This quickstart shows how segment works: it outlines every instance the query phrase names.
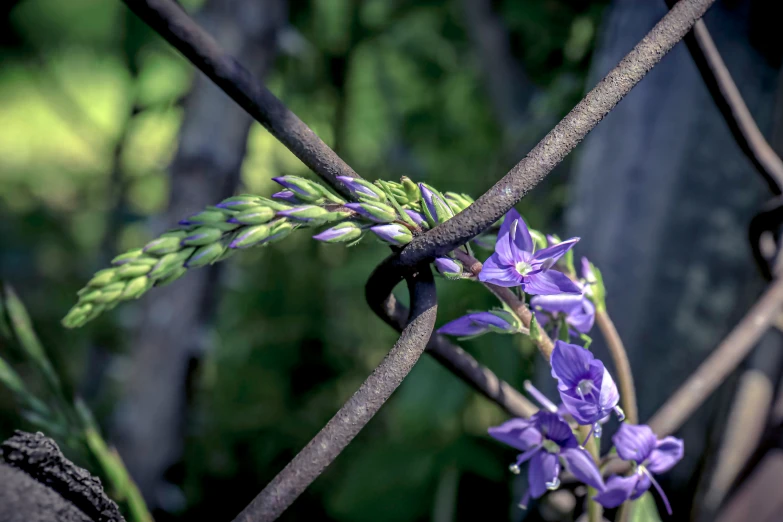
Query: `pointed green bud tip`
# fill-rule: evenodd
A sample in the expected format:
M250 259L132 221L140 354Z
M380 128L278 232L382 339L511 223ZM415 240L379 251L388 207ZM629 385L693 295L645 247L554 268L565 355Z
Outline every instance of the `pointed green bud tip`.
M344 206L370 220L377 223L389 223L395 221L398 217L395 209L388 205L381 203L349 203Z
M245 210L230 218L228 221L232 223L247 225L259 225L269 222L275 215L275 210L267 206L258 205Z
M229 215L219 210L205 210L180 221L179 224L183 226L191 226L208 225L225 222L229 217Z
M198 268L215 262L221 257L226 248L222 243L218 242L203 246L197 249L190 258L186 261L184 266L188 268Z
M530 322L529 332L529 336L533 342L537 343L542 340L542 334L537 320L534 313Z
M286 237L298 227L293 224L286 221L277 221L271 228L271 232L268 238L263 241L262 244L270 244L279 241Z
M120 297L121 300L136 299L146 292L152 285L152 281L147 277L141 276L130 280L126 285Z
M401 184L405 192L410 203L416 203L421 199L421 195L418 186L410 178L403 176L401 179Z
M135 259L143 254L143 249L135 249L120 255L116 256L111 262L112 265L117 266L124 264L131 261Z
M204 226L191 231L188 236L181 240L181 245L194 246L203 246L220 240L222 236L222 231L216 228Z
M435 189L423 183L419 183L419 188L422 198L422 202L421 206L429 225L434 226L447 220L454 216L454 212L446 202L443 196Z
M180 267L173 269L161 279L157 280L155 284L158 286L165 286L173 282L183 276L187 271L187 269L183 267Z
M216 207L223 209L237 211L245 211L261 204L261 198L251 195L240 195L238 196L230 197L217 204Z
M352 222L343 222L312 237L315 239L327 243L337 243L350 242L361 237L363 232L361 227Z
M296 176L283 176L272 178L273 180L285 188L293 192L300 199L307 202L314 202L319 200L325 196L320 186L309 180Z
M283 216L297 222L316 224L321 223L330 213L327 209L314 205L303 205L284 210L277 213L279 216Z
M130 263L119 267L116 269L119 276L125 279L127 279L146 275L151 271L152 267L146 264L140 264Z
M251 247L256 245L270 236L270 225L265 224L244 228L234 239L230 244L228 248L235 249L242 249Z
M181 238L168 236L168 237L163 236L151 241L144 246L143 251L146 254L159 256L178 251L180 248Z
M361 201L369 201L384 202L386 197L383 191L373 184L362 179L344 176L340 176L336 178L344 184L355 198Z
M444 197L446 202L451 208L455 214L461 212L473 203L474 201L471 197L465 194L460 194L452 192L445 192Z
M86 285L88 287L92 287L99 288L107 285L115 281L119 278L116 268L109 268L98 271L93 277Z

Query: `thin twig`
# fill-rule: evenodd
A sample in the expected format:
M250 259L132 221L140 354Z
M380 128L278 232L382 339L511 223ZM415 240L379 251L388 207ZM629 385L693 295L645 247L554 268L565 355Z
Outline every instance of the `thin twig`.
M417 237L401 251L400 258L404 266L415 266L438 255L443 255L459 247L492 225L552 171L649 71L691 28L716 0L681 0L600 83L587 94L583 100L534 147L530 153L499 181L465 210L423 235Z
M627 352L611 318L605 310L597 310L595 316L597 324L605 339L617 373L617 378L619 385L622 405L627 421L632 424L638 424L638 413L636 396L633 376Z
M783 306L783 279L777 279L767 290L740 322L718 346L711 354L651 418L648 423L658 437L664 437L677 431L743 360L747 357L763 334L777 318ZM622 473L630 469L627 462L612 458L603 469L604 474Z
M356 392L340 409L337 413L310 442L234 520L234 522L266 522L274 520L301 494L344 449L377 412L409 373L423 352L434 327L437 309L435 287L429 267L425 266L410 277L408 283L412 304L411 318L394 347Z
M758 171L764 178L773 194L780 195L783 190L783 162L764 137L757 125L718 50L705 23L700 20L695 23L692 31L684 37L684 41L713 99L723 116L736 142ZM665 0L670 9L677 4L677 0Z
M501 379L490 369L482 365L460 347L452 343L444 336L434 333L428 342L426 350L433 358L480 393L497 404L512 416L519 417L528 417L538 411L537 407L511 385ZM378 266L368 280L365 289L366 300L371 309L383 320L398 331L402 331L409 315L407 307L398 301L391 292L401 278L401 271L395 276L392 268L386 266L394 257L390 257Z
M260 123L306 165L343 196L350 197L350 192L336 178L340 176L359 177L357 173L349 166L305 124L231 56L225 53L214 39L193 21L181 7L172 0L122 0L134 13L177 49L241 107Z
M710 395L751 351L760 337L775 319L783 306L783 278L773 283L740 322L687 380L650 419L649 424L659 437L667 436L677 430Z

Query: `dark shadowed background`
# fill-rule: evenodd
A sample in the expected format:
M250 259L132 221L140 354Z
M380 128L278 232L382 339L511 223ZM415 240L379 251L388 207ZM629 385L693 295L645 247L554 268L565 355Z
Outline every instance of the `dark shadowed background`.
M303 231L272 247L245 252L215 267L198 270L75 331L58 325L84 282L118 252L138 247L182 218L235 192L275 192L271 177L286 174L313 176L298 160L116 0L6 0L0 10L0 277L14 285L29 309L47 350L70 388L88 401L160 520L229 520L297 453L360 384L397 337L364 303L363 282L389 250L370 240L350 249L316 243ZM204 0L179 3L365 178L399 179L402 175L477 197L519 160L666 12L664 0ZM763 289L746 240L748 221L770 194L731 136L683 45L679 45L555 172L518 206L533 228L582 237L576 255L587 255L605 272L609 308L628 347L636 377L642 421L648 418L736 323ZM487 427L504 421L506 414L425 357L404 384L362 434L288 511L283 520L395 521L520 520L526 515L515 506L523 485L506 471L515 454L485 436ZM783 143L779 72L783 50L779 34L780 6L774 1L725 0L712 9L705 19L752 112L774 146ZM679 520L710 519L731 484L715 481L721 436L739 377L734 377L678 434L686 438L686 461L665 480ZM517 388L544 364L524 340L490 335L462 345ZM479 284L439 282L439 324L495 303ZM762 368L774 395L780 375L779 338L770 333L745 369ZM17 414L11 395L0 388L0 440L28 425ZM599 338L595 353L606 356Z

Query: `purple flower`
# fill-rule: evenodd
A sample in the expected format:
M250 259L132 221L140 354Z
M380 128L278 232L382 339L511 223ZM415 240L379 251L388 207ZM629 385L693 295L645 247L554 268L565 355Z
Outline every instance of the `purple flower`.
M522 452L510 467L511 472L519 473L521 464L529 460L528 476L529 490L524 496L520 504L524 508L530 497L539 498L548 490L553 490L559 488L560 457L564 460L569 471L580 481L601 491L605 488L597 466L587 451L580 447L568 424L557 414L547 411L539 411L528 419L517 418L508 421L500 426L489 428L488 433L496 439Z
M541 326L545 326L552 318L557 319L564 316L566 324L573 330L579 333L588 333L593 326L595 315L595 306L584 294L579 295L571 294L545 295L538 295L532 298L530 302L536 313L536 319ZM575 336L579 335L571 333Z
M580 239L574 238L536 252L527 226L516 210L512 209L505 216L495 247L495 252L485 263L479 276L479 280L505 287L521 286L526 293L536 295L553 295L563 293L581 294L581 289L565 275L560 272L549 269Z
M551 356L552 376L558 380L558 389L564 405L578 423L584 425L592 424L595 435L600 437L601 429L599 421L610 414L613 409L622 420L624 416L618 406L619 394L615 383L601 361L595 358L592 353L582 347L557 340Z
M474 337L492 331L500 333L515 333L519 331L516 321L510 313L502 310L496 310L492 312L479 312L471 313L450 322L438 329L438 333L455 336L464 337Z
M683 441L673 437L666 437L662 440L657 439L651 428L645 425L631 425L623 423L612 439L619 455L624 460L633 461L638 465L630 477L613 476L606 482L606 488L593 498L607 508L617 507L628 499L636 499L654 485L664 502L668 513L672 514L671 506L664 492L652 475L667 472L683 457L684 449Z

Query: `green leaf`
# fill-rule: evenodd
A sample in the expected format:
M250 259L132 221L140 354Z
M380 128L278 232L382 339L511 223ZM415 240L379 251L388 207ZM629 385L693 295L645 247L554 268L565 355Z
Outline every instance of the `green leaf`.
M632 502L629 508L631 510L629 520L629 522L661 522L656 503L651 493L648 491L636 500Z

